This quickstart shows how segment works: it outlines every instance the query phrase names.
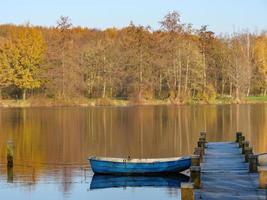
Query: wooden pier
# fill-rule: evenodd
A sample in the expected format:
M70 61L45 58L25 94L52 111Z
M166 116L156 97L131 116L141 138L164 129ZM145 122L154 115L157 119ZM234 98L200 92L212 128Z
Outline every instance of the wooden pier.
M258 173L249 173L249 168L248 163L245 163L244 155L242 155L241 150L237 143L231 142L217 142L213 143L207 143L206 145L205 154L203 158L203 162L201 164L201 189L195 191L195 199L205 199L210 200L214 199L219 200L232 200L236 199L245 200L266 200L266 193L265 189L259 189L259 182Z
M191 183L185 184L181 184L181 194L182 200L241 200L267 200L267 153L263 154L254 154L252 148L240 131L236 133L236 142L213 142L207 143L206 136L206 132L201 132L200 137L194 152L191 158L192 160L190 170L190 177Z

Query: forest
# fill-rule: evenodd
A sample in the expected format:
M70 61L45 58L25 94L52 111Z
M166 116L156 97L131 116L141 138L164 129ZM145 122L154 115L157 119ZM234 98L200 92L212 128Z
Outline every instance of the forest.
M230 99L234 102L241 102L245 97L267 95L267 32L263 30L257 34L246 31L217 35L205 25L198 29L193 28L192 24L182 23L180 13L172 10L159 23L159 27L156 31L149 27L135 24L131 22L128 26L121 28L109 28L102 30L84 27L73 26L69 17L61 16L53 27L34 26L29 23L22 25L0 24L0 98L5 100L53 99L59 100L80 99L86 100L95 99L100 99L104 102L112 99L127 100L140 104L145 101L160 100L179 104L194 101L208 102L220 98Z

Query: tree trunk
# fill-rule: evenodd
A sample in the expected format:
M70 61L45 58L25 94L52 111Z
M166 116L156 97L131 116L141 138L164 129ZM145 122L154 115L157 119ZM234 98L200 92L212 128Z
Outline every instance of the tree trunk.
M203 62L204 66L203 75L203 85L205 90L207 82L206 79L206 75L207 77L206 72L206 60L205 53L203 53Z
M223 97L224 93L225 83L224 79L222 79L222 83L221 94Z
M102 98L105 98L106 96L106 81L104 79L103 85Z
M61 94L64 99L65 96L65 57L63 52L62 55L62 89Z
M106 96L106 57L104 54L103 61L103 76L104 78L103 83L102 98L105 98Z
M232 82L230 82L230 89L229 94L232 98Z
M25 100L26 100L26 95L27 89L23 89L22 92L22 99Z
M162 82L162 76L160 72L159 83L159 97L161 98Z
M2 100L2 88L0 88L0 100Z
M250 94L250 87L249 85L246 96L248 97Z
M236 86L236 92L235 90L236 95L235 93L236 98L235 96L236 100L238 100L239 102L240 97L239 99L240 94L238 93L240 93L239 88L239 86Z
M182 66L181 61L180 48L179 50L179 78L178 93L178 98L180 98L181 92L182 78L182 68L181 64Z
M143 78L143 52L141 51L140 57L139 72L139 82L138 95L138 99L141 100L142 98L142 94Z
M187 93L188 85L188 79L189 65L189 56L187 56L186 65L186 70L185 83L185 93Z

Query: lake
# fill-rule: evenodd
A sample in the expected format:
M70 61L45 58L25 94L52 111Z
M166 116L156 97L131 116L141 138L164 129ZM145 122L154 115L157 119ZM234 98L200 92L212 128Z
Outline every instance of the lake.
M90 108L74 107L34 108L0 108L0 194L2 199L39 199L108 199L112 200L123 199L140 199L151 198L155 200L172 199L180 199L179 182L188 180L186 176L174 177L150 177L150 179L125 177L119 177L119 181L125 184L119 185L111 178L104 179L94 176L87 161L87 157L94 156L144 158L156 158L169 157L192 154L193 150L196 145L200 131L207 130L207 141L228 141L235 140L235 131L242 131L253 146L255 153L267 152L267 104L249 105L208 105L176 106L141 106L119 107L94 107ZM6 143L10 140L14 141L14 166L11 171L6 169ZM114 183L117 187L108 187L96 190L92 187L100 181L107 179L106 183ZM140 179L142 184L137 184Z

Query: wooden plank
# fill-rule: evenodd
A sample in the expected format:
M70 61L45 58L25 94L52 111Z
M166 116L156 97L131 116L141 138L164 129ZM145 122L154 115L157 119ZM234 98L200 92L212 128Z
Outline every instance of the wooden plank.
M255 200L266 200L266 194L265 190L259 189L258 178L258 173L249 173L248 168L248 164L244 162L244 156L242 155L237 143L229 142L217 142L215 143L207 143L206 151L201 168L202 172L201 175L202 187L200 190L196 190L195 195L195 199L222 200L240 200Z

